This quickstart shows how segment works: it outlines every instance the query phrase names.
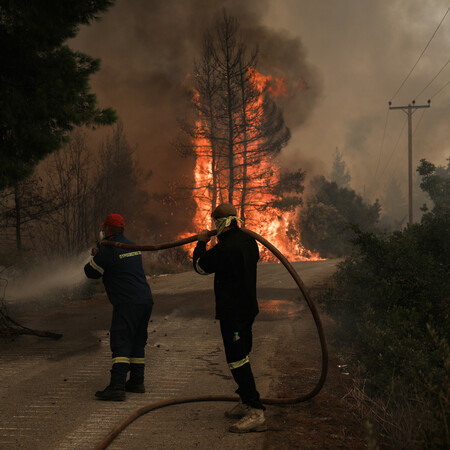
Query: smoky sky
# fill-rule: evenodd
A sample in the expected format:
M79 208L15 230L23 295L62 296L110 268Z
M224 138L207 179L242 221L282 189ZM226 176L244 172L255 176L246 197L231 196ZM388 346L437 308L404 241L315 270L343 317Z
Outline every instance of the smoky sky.
M119 0L99 21L82 29L70 46L101 60L101 70L93 77L91 85L102 107L111 106L118 112L131 145L136 146L139 165L153 172L148 185L149 193L163 193L172 183L193 172L193 160L181 158L174 145L180 134L179 119L189 114L186 90L188 75L192 72L195 60L201 57L202 38L206 30L212 31L225 10L238 19L248 47L259 46L258 70L264 74L286 78L290 95L278 101L293 137L279 159L289 169L303 168L309 176L330 172L335 147L342 152L352 177L352 187L360 193L363 189L373 198L381 195L392 177L397 177L400 184L405 182L406 173L406 132L393 149L406 115L399 111L389 112L383 147L382 142L388 102L416 60L448 7L443 0L395 0L388 2L374 2L370 0L249 0L185 0ZM449 88L432 100L432 107L424 115L414 135L414 157L417 163L422 156L442 165L448 155ZM393 100L393 104L408 104L433 77L449 57L450 21L448 17L405 86ZM450 64L416 102L423 102L450 78ZM163 218L178 228L186 217L181 214ZM416 112L414 121L423 113Z
M302 157L312 154L323 163L322 171L331 170L332 154L337 146L342 153L352 176L351 186L359 193L367 192L368 200L382 199L394 178L407 195L407 137L406 114L399 110L388 110L388 103L391 99L393 106L406 106L414 100L421 106L431 97L431 109L416 110L413 116L413 166L417 167L422 157L441 166L449 156L450 85L433 97L450 79L450 64L432 81L450 58L450 12L446 17L418 63L400 91L392 98L418 59L450 5L445 0L400 0L384 1L358 0L282 0L270 3L264 23L301 40L309 61L320 73L323 79L323 91L307 122L295 130L292 140L283 155L290 165L302 164Z

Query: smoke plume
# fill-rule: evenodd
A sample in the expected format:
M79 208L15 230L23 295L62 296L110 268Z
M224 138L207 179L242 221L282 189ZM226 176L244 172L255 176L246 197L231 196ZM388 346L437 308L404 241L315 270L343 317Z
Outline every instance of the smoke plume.
M440 165L445 164L449 156L448 135L450 85L443 89L450 77L450 63L447 66L450 40L450 12L437 30L449 6L448 1L394 0L387 2L374 2L370 0L345 0L341 1L319 0L281 0L271 2L263 23L301 39L309 60L317 68L323 80L323 91L319 101L303 126L295 130L290 144L285 150L283 157L293 165L303 165L303 155L312 155L322 163L323 174L328 175L331 168L333 151L337 146L342 153L352 176L351 187L361 194L366 191L369 201L385 196L390 185L395 180L407 195L407 126L401 131L407 117L401 110L388 110L389 100L396 106L409 105L414 99L418 105L424 105L431 97L431 108L419 110L413 115L413 168L417 167L422 157ZM408 78L408 74L417 61L416 66ZM419 61L420 55L429 42L428 46Z
M286 78L288 95L280 100L287 126L293 129L304 123L313 108L321 89L321 80L316 71L307 61L305 51L299 39L263 25L263 18L269 1L247 1L229 0L225 1L191 0L181 2L153 0L120 0L103 16L101 21L83 29L71 46L101 59L101 70L92 81L93 91L97 93L100 104L114 107L123 121L125 132L131 145L137 144L137 156L141 164L152 172L147 188L151 194L158 196L170 191L172 184L192 175L194 164L193 159L181 157L174 144L180 137L179 119L184 119L191 114L187 93L186 81L194 66L194 61L201 58L203 36L206 31L214 32L215 24L222 18L224 11L238 19L245 40L249 49L257 46L259 50L258 69L262 74ZM186 229L193 208L189 202L162 210L156 201L144 207L158 210L159 219L169 233Z

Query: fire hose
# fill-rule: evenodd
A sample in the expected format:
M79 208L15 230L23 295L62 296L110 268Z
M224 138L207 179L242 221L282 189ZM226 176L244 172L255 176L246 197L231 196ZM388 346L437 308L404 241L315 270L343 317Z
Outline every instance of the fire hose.
M281 398L262 398L261 401L266 404L278 405L295 404L309 400L318 394L322 388L326 379L328 368L328 351L324 331L320 317L314 303L309 295L303 282L298 274L290 263L281 252L268 241L256 233L241 226L242 230L262 244L284 265L296 283L307 303L312 314L318 332L321 348L322 357L321 374L316 386L308 393L297 397ZM204 396L192 396L175 398L152 403L138 409L116 426L111 431L95 448L95 450L103 450L130 424L139 417L149 412L163 407L177 404L214 401L237 401L240 399L235 396L219 395L208 395ZM125 244L113 241L103 240L100 245L114 246L124 249L139 251L156 251L180 246L197 241L199 235L195 235L172 242L153 245L135 245ZM209 231L209 236L213 236L217 234L217 230Z

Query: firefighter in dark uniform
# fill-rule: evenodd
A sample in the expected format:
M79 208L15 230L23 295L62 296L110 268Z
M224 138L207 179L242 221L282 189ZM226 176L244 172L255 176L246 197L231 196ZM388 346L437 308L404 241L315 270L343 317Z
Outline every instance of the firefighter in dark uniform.
M94 256L89 263L85 265L84 270L87 277L97 279L102 278L108 298L113 306L112 321L110 331L110 343L112 354L112 365L110 383L103 391L96 391L96 397L102 400L125 401L125 391L131 392L144 393L145 346L147 342L147 329L152 310L153 302L152 294L144 273L141 252L126 250L110 246L101 246L93 251ZM102 224L102 231L105 239L128 244L135 244L124 237L124 219L118 214L110 214ZM130 377L127 382L127 373L130 372Z
M257 263L259 259L259 251L256 241L240 229L237 224L241 220L237 217L235 207L229 203L222 203L212 213L217 229L218 243L209 250L205 249L209 240L208 230L202 231L198 237L198 242L193 255L194 268L200 274L204 275L215 273L214 284L216 303L216 317L220 322L220 328L223 340L227 362L238 388L236 392L240 398L240 402L224 414L227 418L241 419L230 427L229 431L242 433L254 431L263 431L267 429L264 413L265 408L261 402L255 383L248 357L252 347L252 326L258 311L256 293Z

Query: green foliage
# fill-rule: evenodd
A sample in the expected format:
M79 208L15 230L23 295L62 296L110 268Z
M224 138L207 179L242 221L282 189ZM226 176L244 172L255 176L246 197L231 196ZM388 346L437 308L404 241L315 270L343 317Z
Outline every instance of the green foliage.
M315 193L308 200L300 215L302 244L310 250L318 251L322 257L339 256L347 255L351 250L352 246L350 241L354 234L349 224L354 224L367 231L375 230L375 225L379 218L380 208L378 201L371 205L367 205L363 200L354 190L338 186L335 182L330 182L321 175L313 179L311 186Z
M420 426L421 436L414 439L421 442L420 448L443 448L450 443L447 422L450 412L449 381L450 357L448 346L450 335L450 212L439 210L439 214L431 213L424 216L421 223L382 237L356 229L355 252L340 265L334 277L335 285L324 297L325 307L339 325L338 341L353 354L369 393L377 398L385 398L393 383L397 388L393 395L402 395L401 402L412 402L409 408L417 410L418 401L425 406L413 418Z
M67 138L67 133L75 126L86 124L96 125L109 124L115 122L115 113L110 109L98 109L95 94L90 93L89 77L99 69L99 61L79 52L72 51L64 42L76 35L79 25L88 23L97 18L96 13L105 11L113 2L109 0L81 0L66 2L55 0L38 0L31 2L24 0L0 0L0 152L2 162L0 173L0 189L28 177L37 163L46 155L60 148Z
M434 204L433 212L439 214L446 211L450 211L450 158L448 158L447 168L442 166L438 167L424 159L421 159L421 163L417 169L417 172L422 176L422 180L420 187L427 193ZM429 209L425 206L423 209L426 211Z
M430 370L428 374L425 378L425 388L426 396L430 404L430 413L433 417L430 421L430 426L426 428L421 440L422 448L441 448L443 443L448 449L450 445L449 421L450 415L450 350L448 340L439 337L437 333L429 325L428 329L437 350L437 353L440 359L440 364Z
M450 252L450 214L442 216L429 217L422 223L385 237L378 237L373 234L358 231L354 242L359 251L341 263L335 275L336 288L328 299L327 308L342 325L346 332L345 339L353 345L362 366L363 375L370 377L369 385L376 389L384 389L389 385L392 373L407 380L415 379L419 370L426 371L430 363L432 344L427 328L428 323L444 337L449 338L450 322L449 296L450 288L449 270Z

